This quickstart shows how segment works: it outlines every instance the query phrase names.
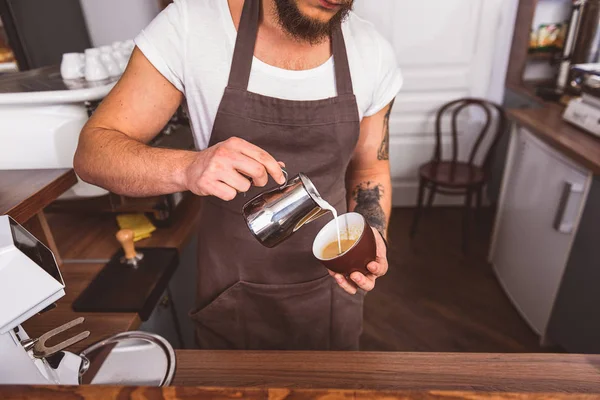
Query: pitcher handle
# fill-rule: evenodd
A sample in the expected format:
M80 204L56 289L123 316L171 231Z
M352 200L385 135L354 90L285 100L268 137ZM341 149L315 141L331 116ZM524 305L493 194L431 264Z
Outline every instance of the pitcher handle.
M282 173L283 173L285 177L285 181L280 188L280 190L283 190L286 186L287 188L289 177L288 173L285 167L281 167Z
M289 178L288 172L287 171L285 167L281 167L281 169L285 177L285 181L283 185L278 188L280 189L273 189L272 191L278 190L282 190L286 188L288 184ZM251 184L253 184L253 180L250 178L248 178ZM243 194L245 198L246 196L246 192L244 192Z

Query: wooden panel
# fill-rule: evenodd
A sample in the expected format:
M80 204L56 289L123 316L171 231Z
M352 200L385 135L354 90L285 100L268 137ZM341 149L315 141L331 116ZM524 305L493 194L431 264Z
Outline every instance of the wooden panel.
M537 355L430 353L325 352L301 352L177 351L177 369L174 385L189 386L260 387L365 389L376 390L459 390L533 392L600 392L600 356L566 355Z
M430 93L416 92L402 94L398 96L394 104L392 115L399 117L403 115L411 115L414 113L420 113L432 116L442 105L458 98L464 97L468 95L468 90L463 87L455 90L450 89L442 92L434 92ZM402 132L390 132L393 134Z
M431 110L430 112L421 114L415 113L409 115L405 115L390 122L390 136L397 139L408 138L428 140L435 135L435 125L436 121L435 110ZM476 133L472 129L477 128L474 124L470 126L470 113L466 111L458 117L458 130L459 135L466 136L467 139L472 139L470 136ZM442 136L451 135L450 125L451 123L451 117L446 114L442 120Z
M527 61L527 57L530 37L530 33L532 22L534 18L538 0L520 0L516 19L512 45L510 55L510 60L507 73L507 84L512 85L521 85Z
M423 66L412 68L403 68L402 71L404 80L402 89L398 97L410 94L412 92L434 92L438 93L442 91L451 90L464 90L469 88L469 67L462 65L452 65L440 69L433 66Z
M22 398L35 399L39 398L50 399L70 400L101 399L105 400L148 399L161 399L165 400L188 399L295 399L299 400L306 399L339 400L353 399L357 400L378 399L395 400L429 400L450 399L495 400L505 398L515 400L543 400L551 397L558 400L592 399L592 396L581 394L551 394L533 393L511 394L487 393L430 391L430 392L373 391L357 390L350 391L342 390L288 389L271 388L267 389L249 389L182 387L167 387L163 388L143 387L74 386L68 387L43 386L8 386L0 388L0 396L5 399Z
M51 169L47 170L6 170L0 171L0 215L8 214L18 222L23 223L42 210L70 188L77 183L76 175L72 169Z

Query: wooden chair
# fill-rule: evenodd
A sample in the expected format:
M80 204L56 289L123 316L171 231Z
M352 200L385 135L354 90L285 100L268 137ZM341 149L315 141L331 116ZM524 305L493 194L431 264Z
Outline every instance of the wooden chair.
M431 161L421 166L419 170L419 186L417 202L417 209L414 215L410 233L411 239L415 236L423 208L425 190L428 189L427 208L430 208L437 193L455 196L465 196L463 219L463 252L467 252L468 229L473 197L476 196L477 210L481 207L483 191L488 179L491 157L501 135L505 131L507 122L504 110L499 106L485 100L472 98L464 98L447 103L437 112L436 123L436 144L434 154ZM467 162L458 161L458 118L460 113L470 107L476 107L482 109L485 115L484 124L476 139L471 151ZM442 122L447 115L451 115L451 125L452 129L451 142L452 154L450 159L443 159L442 152ZM495 113L498 119L498 124L490 145L485 153L480 166L475 165L475 160L488 133L494 131L491 127Z

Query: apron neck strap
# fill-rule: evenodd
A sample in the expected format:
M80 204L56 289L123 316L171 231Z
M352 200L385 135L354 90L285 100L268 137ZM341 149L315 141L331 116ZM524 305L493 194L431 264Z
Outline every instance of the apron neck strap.
M228 87L247 91L251 70L260 16L260 10L261 0L245 0L237 34L235 46L230 73Z
M230 73L228 87L245 91L248 87L259 24L261 0L245 0L237 34L235 46ZM341 26L338 26L332 33L331 42L335 71L336 84L338 95L353 94L353 89L346 48Z
M341 25L340 24L332 33L331 42L334 61L336 84L338 96L343 95L354 94L346 47Z

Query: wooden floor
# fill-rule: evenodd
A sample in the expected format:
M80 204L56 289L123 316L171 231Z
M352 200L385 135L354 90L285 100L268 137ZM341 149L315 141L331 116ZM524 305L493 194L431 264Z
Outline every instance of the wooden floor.
M486 260L492 226L492 212L483 210L479 227L472 227L470 253L463 257L460 246L461 212L456 208L435 208L423 215L417 236L411 243L408 233L414 209L394 209L390 226L390 272L378 281L375 290L366 297L364 314L365 318L362 350L385 351L487 352L543 352L538 343L537 337L520 317L502 290Z

